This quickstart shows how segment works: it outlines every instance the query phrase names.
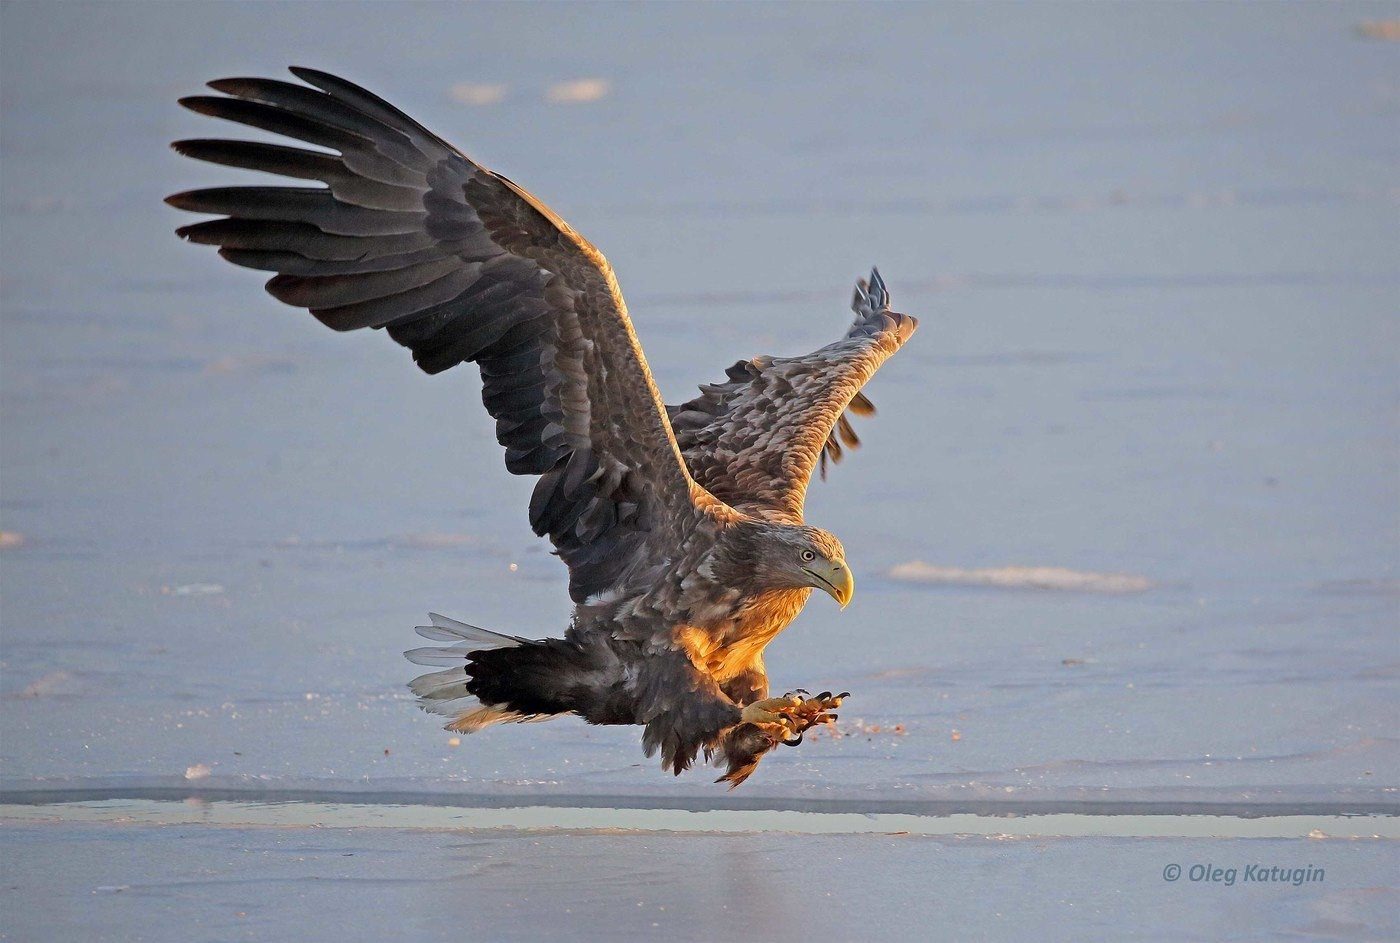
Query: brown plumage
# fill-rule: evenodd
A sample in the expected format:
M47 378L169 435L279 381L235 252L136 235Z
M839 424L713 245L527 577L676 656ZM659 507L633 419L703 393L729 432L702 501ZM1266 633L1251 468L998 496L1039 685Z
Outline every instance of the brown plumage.
M812 474L859 442L845 414L874 411L859 389L915 329L916 319L893 312L878 272L857 286L854 324L843 339L800 358L761 357L730 367L728 378L682 406L666 407L659 397L610 266L600 253L526 190L475 163L392 106L348 81L314 70L292 69L307 86L265 79L226 79L209 84L229 97L201 96L181 100L191 109L307 142L335 153L224 139L176 142L175 150L198 159L322 182L324 187L227 187L186 192L167 198L172 206L222 217L178 230L189 241L213 245L234 264L276 273L267 291L337 330L384 329L429 374L474 361L510 472L539 477L528 510L533 529L549 539L568 568L575 613L564 638L535 641L493 633L437 616L419 634L449 645L410 651L410 660L444 668L412 682L424 708L449 717L454 731L575 712L593 723L644 725L643 746L679 774L703 751L727 766L725 780L737 786L767 750L829 717L839 697L770 699L762 649L800 612L814 586L846 604L854 585L837 539L802 522L803 499Z

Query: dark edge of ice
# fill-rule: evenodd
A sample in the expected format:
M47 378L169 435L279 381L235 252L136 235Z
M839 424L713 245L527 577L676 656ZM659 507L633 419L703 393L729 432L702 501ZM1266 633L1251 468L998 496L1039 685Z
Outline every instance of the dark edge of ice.
M928 800L908 799L829 799L719 796L710 798L621 795L477 795L398 790L382 791L351 791L316 789L272 789L145 787L80 788L76 787L0 789L0 804L35 805L126 800L288 803L324 803L488 809L536 807L691 811L786 811L816 813L893 814L928 816L970 815L1009 818L1037 815L1068 814L1095 816L1220 816L1250 819L1284 816L1400 816L1400 801L1357 800L1288 802L1260 801L1019 800L1002 799Z

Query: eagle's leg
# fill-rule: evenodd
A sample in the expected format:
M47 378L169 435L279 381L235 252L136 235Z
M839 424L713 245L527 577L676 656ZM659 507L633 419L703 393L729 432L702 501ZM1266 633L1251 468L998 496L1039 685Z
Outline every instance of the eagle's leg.
M644 725L643 746L648 757L660 751L663 767L678 775L690 766L703 748L709 753L722 733L741 722L741 708L713 678L698 669L685 653L675 652L648 658L641 666L632 685L636 698L634 722Z
M761 661L721 683L720 687L727 696L741 707L769 698L769 682Z
M691 766L700 750L728 769L719 781L728 782L733 788L750 776L763 756L780 744L800 744L803 731L835 718L829 712L841 702L827 693L812 699L794 695L768 699L768 681L759 666L719 685L681 652L648 658L628 688L635 694L633 722L644 725L643 746L648 756L660 751L663 767L677 774Z
M799 708L802 702L800 697L789 694L781 697L765 699L746 704L741 713L742 722L773 728L773 733L800 733L797 722L792 712Z
M745 721L763 724L777 724L799 736L811 727L834 722L839 717L834 712L850 693L846 692L834 696L829 690L815 696L806 696L806 691L789 693L781 697L754 702L745 707L742 716ZM787 743L795 744L788 738Z
M795 746L801 743L804 732L814 726L834 722L838 716L833 712L848 694L833 696L829 691L813 697L803 697L793 693L777 698L764 699L747 704L741 714L743 722L723 733L715 751L724 762L727 771L715 782L727 782L732 790L751 775L764 755L779 745Z

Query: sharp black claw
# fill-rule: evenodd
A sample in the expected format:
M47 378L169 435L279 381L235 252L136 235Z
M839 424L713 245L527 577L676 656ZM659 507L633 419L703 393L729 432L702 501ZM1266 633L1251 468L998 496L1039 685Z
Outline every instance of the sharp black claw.
M794 747L801 744L805 735L805 731L798 734L797 738L793 740L789 740L785 739L780 742L785 746Z
M815 700L822 700L822 701L831 699L832 695L831 691L827 690L816 696Z

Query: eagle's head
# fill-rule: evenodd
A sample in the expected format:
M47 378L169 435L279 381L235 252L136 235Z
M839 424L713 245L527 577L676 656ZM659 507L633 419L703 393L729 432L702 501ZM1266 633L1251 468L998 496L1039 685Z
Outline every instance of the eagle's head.
M744 576L761 590L816 588L828 593L844 608L854 595L854 580L841 543L834 535L817 527L770 522L753 522L754 526L746 530L734 562L742 568Z

